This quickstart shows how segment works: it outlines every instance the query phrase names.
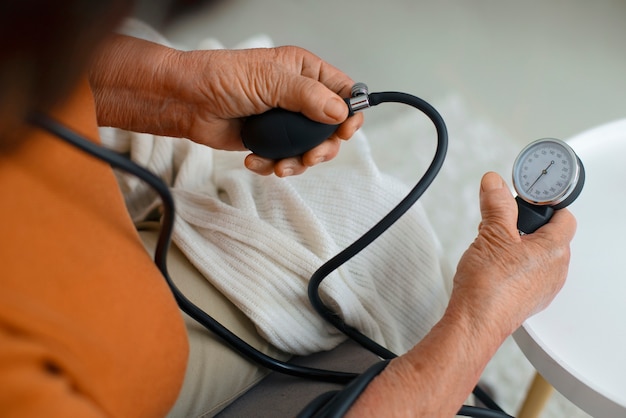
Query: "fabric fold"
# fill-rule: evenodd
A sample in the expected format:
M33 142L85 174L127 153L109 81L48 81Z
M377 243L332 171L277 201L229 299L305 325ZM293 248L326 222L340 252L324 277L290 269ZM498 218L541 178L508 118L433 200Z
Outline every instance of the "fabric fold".
M279 349L290 353L303 355L333 348L346 338L319 317L309 302L307 292L308 279L322 264L351 244L390 211L410 190L398 180L380 172L375 164L365 135L360 131L345 143L335 159L312 168L302 175L283 179L273 176L261 177L244 168L243 159L246 153L217 151L185 139L160 137L108 128L100 128L104 146L125 154L160 177L170 186L176 201L177 211L173 241L204 276L254 322L260 334ZM325 279L321 287L322 298L349 324L398 354L405 352L424 336L442 315L448 300L448 277L443 276L440 249L424 211L419 202L372 244ZM158 213L159 198L147 185L124 173L116 173L130 214L136 223ZM158 37L151 39L145 27L135 32L153 41L164 41ZM138 22L129 22L125 29L130 36Z
M360 132L343 146L338 157L297 177L283 179L273 176L263 177L246 170L243 165L244 153L216 151L184 139L160 138L110 129L102 133L106 143L130 141L130 157L151 169L171 186L177 204L177 214L173 240L199 271L255 323L260 333L279 349L296 354L302 354L331 349L346 338L318 316L308 301L307 286L309 278L321 265L353 242L374 225L406 195L409 189L398 181L379 172L371 157L365 136ZM404 352L417 342L441 316L447 301L445 279L442 275L438 249L429 223L420 205L416 204L409 212L371 245L324 280L322 287L323 298L350 324L395 352ZM135 221L141 221L160 204L157 196L133 178L117 173L130 213Z

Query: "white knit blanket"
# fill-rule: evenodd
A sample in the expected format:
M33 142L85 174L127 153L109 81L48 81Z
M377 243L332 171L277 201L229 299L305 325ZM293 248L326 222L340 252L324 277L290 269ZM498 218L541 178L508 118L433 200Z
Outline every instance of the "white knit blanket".
M101 127L101 137L106 146L124 153L159 176L169 184L176 200L177 212L173 241L205 277L253 321L261 335L281 350L296 354L304 354L331 349L346 338L318 316L308 301L307 284L310 277L322 264L350 244L377 222L406 195L408 188L397 180L380 172L372 159L365 135L360 132L344 145L336 159L313 168L299 176L284 179L255 175L243 167L245 153L217 151L184 139L165 138ZM448 299L448 281L442 273L440 251L429 223L421 207L418 203L397 223L369 247L329 276L322 284L323 299L350 324L396 353L403 353L424 336L443 313ZM161 203L155 193L138 179L118 173L118 178L132 217L136 222L144 219Z
M408 191L396 180L381 174L373 163L365 137L359 134L343 146L338 158L297 177L285 179L258 176L243 168L243 153L215 151L189 141L101 128L102 142L119 151L130 151L132 159L156 173L171 186L177 205L177 214L173 240L206 278L223 293L255 323L260 333L278 348L298 355L332 348L344 338L314 313L307 297L307 280L323 263L350 244L388 212ZM443 313L447 300L446 284L442 276L439 250L421 206L417 205L395 225L372 245L326 279L322 285L325 300L339 312L346 321L396 352L404 352L423 336ZM135 178L117 173L130 213L135 221L141 221L160 204L158 197L144 184Z

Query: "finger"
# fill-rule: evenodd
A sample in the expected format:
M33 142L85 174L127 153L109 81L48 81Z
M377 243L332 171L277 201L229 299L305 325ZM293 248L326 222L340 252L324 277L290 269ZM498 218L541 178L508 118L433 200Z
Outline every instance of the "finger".
M548 223L537 230L534 235L541 236L548 236L550 240L565 244L570 243L575 234L577 227L577 221L571 212L566 209L558 209L554 214Z
M277 106L291 111L300 112L312 119L323 123L336 124L343 122L348 117L348 108L339 93L348 98L351 88L354 83L348 76L310 52L300 48L287 46L274 49L276 54L275 59L281 62L283 66L282 71L267 72L270 95L275 98L270 102L275 102Z
M269 175L273 173L275 164L274 160L263 158L255 154L250 154L246 156L244 161L244 165L250 170L260 175Z
M279 177L285 177L302 174L307 168L303 163L301 157L295 157L291 158L287 158L280 160L276 161L274 167L274 173Z
M504 180L497 173L489 172L484 175L481 181L480 194L480 206L482 219L481 224L481 228L486 227L493 227L501 229L511 236L519 236L517 229L517 208L515 201Z
M298 75L289 74L284 76L285 82L281 84L281 90L278 103L279 107L289 110L302 113L309 118L322 123L331 124L338 124L346 120L348 113L348 107L344 100L337 94L318 81Z
M335 158L339 151L342 140L347 140L352 137L357 130L360 129L364 119L362 114L357 114L349 118L337 128L333 135L321 144L303 154L302 159L304 165L310 167L315 165Z
M336 136L343 140L346 140L352 137L362 126L364 122L364 117L363 113L356 113L341 124L335 132Z
M309 51L303 50L303 57L301 67L301 73L302 75L319 81L342 97L350 97L354 81L343 72L337 68L317 56Z
M303 165L307 167L311 167L321 163L335 158L339 151L341 143L340 139L334 135L314 148L304 153L301 160Z

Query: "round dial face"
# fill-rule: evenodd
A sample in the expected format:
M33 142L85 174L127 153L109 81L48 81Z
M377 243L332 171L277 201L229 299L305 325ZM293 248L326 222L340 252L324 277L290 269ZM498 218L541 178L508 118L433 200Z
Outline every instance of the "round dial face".
M530 203L541 205L555 205L565 200L575 187L578 180L579 172L578 160L573 150L565 142L555 139L540 139L530 144L524 148L514 163L513 174L513 183L517 193L523 199Z

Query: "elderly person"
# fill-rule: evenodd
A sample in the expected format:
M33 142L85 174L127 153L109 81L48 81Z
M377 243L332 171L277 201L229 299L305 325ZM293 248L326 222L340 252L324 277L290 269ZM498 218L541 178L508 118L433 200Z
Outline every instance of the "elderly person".
M277 107L298 111L319 122L341 124L333 137L299 157L273 161L251 154L244 159L247 169L262 175L288 176L302 173L309 167L336 157L342 140L349 139L363 122L360 115L349 118L343 100L353 83L347 75L305 50L294 47L241 51L183 52L112 32L130 8L126 1L66 1L11 0L0 5L0 185L4 195L0 213L2 235L0 289L0 412L2 416L98 417L165 416L179 396L187 365L189 344L183 319L167 286L139 240L110 167L87 156L26 122L33 111L46 113L87 138L98 143L98 125L187 139L218 150L244 150L239 134L242 118ZM448 305L439 322L409 351L392 361L367 387L350 409L348 416L453 416L471 391L488 361L503 341L527 318L547 306L564 284L569 258L569 244L575 230L575 220L567 210L558 211L549 223L531 235L520 236L516 228L517 207L509 191L498 174L487 173L479 186L482 218L477 237L458 264Z

